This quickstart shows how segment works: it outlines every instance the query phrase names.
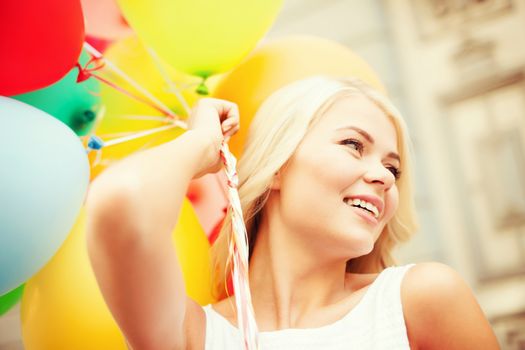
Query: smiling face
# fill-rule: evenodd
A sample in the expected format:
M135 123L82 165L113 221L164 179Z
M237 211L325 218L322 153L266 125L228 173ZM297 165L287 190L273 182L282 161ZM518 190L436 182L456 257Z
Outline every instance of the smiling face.
M281 220L298 241L320 251L324 250L327 254L350 258L367 254L372 250L375 242L388 222L393 217L398 205L398 192L396 180L400 166L396 129L392 121L379 107L364 96L354 95L341 97L335 101L308 132L287 164L279 173L272 187L274 195L279 195Z

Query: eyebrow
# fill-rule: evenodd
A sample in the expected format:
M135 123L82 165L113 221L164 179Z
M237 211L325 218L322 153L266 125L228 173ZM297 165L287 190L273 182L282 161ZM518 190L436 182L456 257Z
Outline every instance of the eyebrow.
M374 144L375 141L373 137L367 132L357 127L353 126L346 126L335 129L337 130L351 130L355 131L364 137L369 143ZM400 162L400 157L397 153L393 152L387 153L387 157L395 159Z

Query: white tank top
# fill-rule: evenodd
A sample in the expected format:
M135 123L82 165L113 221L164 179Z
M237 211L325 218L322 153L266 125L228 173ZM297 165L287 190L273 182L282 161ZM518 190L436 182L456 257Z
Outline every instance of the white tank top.
M402 278L407 270L416 264L409 264L401 266L392 266L383 270L369 287L357 305L353 307L349 313L334 323L317 328L291 329L263 332L259 333L259 350L298 350L321 349L325 350L348 349L384 349L393 350L410 349L407 334L403 313L400 290ZM204 307L206 317L205 350L242 350L242 345L239 330L209 305Z

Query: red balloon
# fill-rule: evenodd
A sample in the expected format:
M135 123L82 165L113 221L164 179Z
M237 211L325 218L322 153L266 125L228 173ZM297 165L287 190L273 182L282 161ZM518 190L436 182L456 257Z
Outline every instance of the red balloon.
M212 246L218 237L222 228L228 208L226 207L225 206L222 210L224 216L220 220L214 227L208 235L208 241Z
M80 55L84 38L84 24L80 0L0 0L0 95L13 95L27 92L45 87L57 81L67 74L75 65Z
M228 203L226 186L227 180L224 172L219 172L214 174L208 174L198 179L193 179L189 184L186 196L191 202L196 214L203 229L209 237L218 222L223 219L224 215L223 208L227 207Z

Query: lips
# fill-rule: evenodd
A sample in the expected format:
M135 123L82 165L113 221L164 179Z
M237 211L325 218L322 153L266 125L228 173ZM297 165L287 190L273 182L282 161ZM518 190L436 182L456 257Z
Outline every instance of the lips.
M378 197L370 195L357 195L353 196L345 197L344 202L348 205L358 208L363 211L366 211L372 215L375 219L379 219L381 216L383 211L384 205L383 201Z
M373 213L363 208L349 205L350 209L354 211L357 215L364 219L367 223L374 225L378 224L378 220L374 215Z
M376 220L379 216L379 211L377 207L371 203L363 200L357 199L350 199L346 201L347 204L357 208L360 208L369 212L375 216Z

